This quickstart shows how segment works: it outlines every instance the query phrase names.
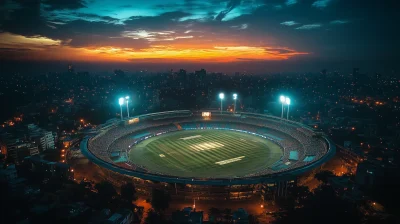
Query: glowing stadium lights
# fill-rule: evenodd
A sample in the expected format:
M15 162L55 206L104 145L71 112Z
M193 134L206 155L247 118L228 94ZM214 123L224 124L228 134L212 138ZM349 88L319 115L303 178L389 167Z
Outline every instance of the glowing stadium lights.
M224 93L220 93L219 96L219 97L221 101L221 113L222 115L223 106L222 102L224 98Z
M125 99L123 98L119 98L119 102L118 100L120 106L121 116L121 121L123 118L122 110L122 106L124 103Z
M288 106L287 115L287 120L289 120L289 114L290 102L290 98L286 97L285 101Z
M127 116L129 119L129 109L128 105L129 99L131 97L127 96L125 98L126 102L127 112Z
M236 104L237 96L239 96L235 93L233 94L234 104L234 113L236 113Z
M280 97L280 101L282 105L281 119L283 119L284 106L285 100L285 96L281 95Z
M283 119L284 108L284 104L286 104L288 106L287 115L287 121L289 118L289 113L290 101L291 103L290 98L286 97L282 95L280 97L280 101L282 105L282 107L281 118Z

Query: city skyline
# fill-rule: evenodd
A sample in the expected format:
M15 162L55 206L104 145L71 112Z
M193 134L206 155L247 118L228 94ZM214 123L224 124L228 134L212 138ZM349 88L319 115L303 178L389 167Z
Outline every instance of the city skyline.
M197 0L173 1L137 1L133 2L121 0L112 2L75 0L69 1L31 1L7 0L0 4L2 15L0 22L0 59L10 61L47 63L52 62L92 64L91 68L97 63L114 65L150 67L159 69L202 67L218 70L230 69L260 71L270 70L275 71L315 71L325 68L346 69L365 66L378 70L394 61L398 45L396 39L397 33L392 30L395 25L395 8L392 3L384 4L378 1L367 1L316 0L308 1L286 0L273 1L253 0L201 1ZM370 61L376 61L372 66Z

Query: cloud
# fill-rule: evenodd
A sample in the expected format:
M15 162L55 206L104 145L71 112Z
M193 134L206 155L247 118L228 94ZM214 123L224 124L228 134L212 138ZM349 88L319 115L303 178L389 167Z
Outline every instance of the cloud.
M296 30L308 30L320 28L322 25L320 24L306 24L308 25L304 25L296 28Z
M286 0L285 5L290 6L296 4L297 4L297 0Z
M332 1L330 0L318 0L314 2L313 2L312 6L318 8L324 8L328 6L328 4Z
M231 26L231 28L239 30L243 30L248 28L248 24L247 24L243 23L245 24Z
M349 22L350 21L344 20L334 20L330 22L330 24L335 25L345 24Z
M146 30L153 29L165 29L171 27L176 27L181 22L180 19L191 15L191 14L185 12L177 11L173 11L175 12L170 12L164 13L158 16L135 16L131 17L123 22L125 26L126 30L130 30L135 29L133 30L142 29Z
M215 20L220 21L226 17L229 12L230 12L241 3L241 0L230 0L227 5L225 10L221 11L215 18Z
M295 25L300 24L294 21L286 21L279 24L282 24L280 25L291 26Z
M64 22L79 20L85 20L91 22L100 21L112 23L119 23L120 21L121 20L108 16L102 16L95 14L91 13L73 12L67 11L65 12L58 12L57 14L53 14L48 17L48 20L59 20Z
M143 39L135 39L124 37L108 37L92 35L80 35L75 38L70 40L70 41L64 43L68 43L68 46L80 48L99 48L104 47L121 48L125 48L137 50L145 49L150 47L149 43L147 40Z

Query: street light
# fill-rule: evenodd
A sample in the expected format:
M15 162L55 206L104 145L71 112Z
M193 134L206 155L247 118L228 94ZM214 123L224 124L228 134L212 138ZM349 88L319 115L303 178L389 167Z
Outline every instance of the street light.
M234 113L236 113L236 106L237 94L235 93L233 94L234 104Z
M287 120L289 120L289 114L290 102L290 98L286 97L285 101L288 106L287 115Z
M129 119L129 109L128 104L129 100L129 96L126 96L125 98L126 100L127 112L127 116Z
M224 98L224 93L220 93L219 96L219 97L221 101L221 115L222 113L222 108L223 104L222 106L222 101Z
M119 98L119 102L121 114L121 121L123 119L122 108L123 103L124 105L124 98Z

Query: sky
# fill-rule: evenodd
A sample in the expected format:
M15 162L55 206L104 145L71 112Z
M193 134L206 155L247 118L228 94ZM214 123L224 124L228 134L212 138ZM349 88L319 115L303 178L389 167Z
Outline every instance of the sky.
M133 0L0 0L0 60L43 63L54 62L99 64L152 65L160 67L176 64L180 66L188 65L209 66L216 69L221 68L249 69L253 68L268 70L264 67L295 70L301 68L302 64L314 69L322 69L321 66L334 68L343 64L356 67L363 65L386 65L398 60L399 40L399 8L395 1L387 0L376 1L372 0Z

